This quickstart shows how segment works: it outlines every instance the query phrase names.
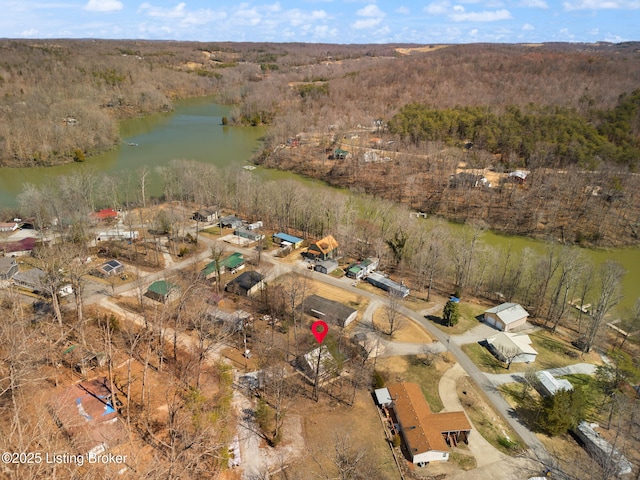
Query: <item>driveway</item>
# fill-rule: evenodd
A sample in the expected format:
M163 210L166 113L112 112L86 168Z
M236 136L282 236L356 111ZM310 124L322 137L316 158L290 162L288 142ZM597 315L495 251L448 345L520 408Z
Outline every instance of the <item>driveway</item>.
M593 375L596 370L596 365L585 363L576 364L547 370L550 373L555 376L561 376L573 374L582 374ZM496 374L484 373L489 382L495 387L497 387L504 384L517 382L520 383L524 381L524 373L522 372L514 373Z

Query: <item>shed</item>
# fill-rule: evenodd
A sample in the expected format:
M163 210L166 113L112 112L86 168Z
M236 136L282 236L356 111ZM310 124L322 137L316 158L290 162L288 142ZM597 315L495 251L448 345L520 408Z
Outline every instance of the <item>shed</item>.
M351 154L350 153L350 152L340 148L336 148L333 153L333 158L336 159L340 159L340 160L349 158Z
M464 412L432 413L419 385L414 383L399 383L388 386L388 391L393 401L392 406L394 412L411 461L418 466L423 466L434 461L449 461L449 448L455 446L461 441L467 443L470 433L471 425Z
M165 280L160 280L152 283L147 289L146 296L152 299L163 303L171 299L178 293L179 289L178 285L172 283Z
M376 401L379 406L383 406L387 407L391 405L393 400L387 388L382 388L374 390Z
M107 378L102 377L94 380L79 383L71 386L52 396L47 405L49 411L57 425L64 430L77 452L85 455L89 453L97 455L127 440L128 436L124 423L120 419L112 398L112 387Z
M484 321L496 329L503 331L510 331L522 326L526 323L529 314L521 305L514 303L503 303L484 312Z
M546 396L551 396L555 395L558 391L562 390L566 390L568 391L573 390L573 386L568 380L564 379L558 379L554 377L551 373L545 370L541 370L543 371L536 372L536 376L539 381L539 384L543 394Z
M324 320L329 324L339 325L344 328L353 321L357 315L357 310L347 306L339 302L316 295L312 295L304 299L303 306L304 312L316 318Z
M272 235L273 242L283 246L283 243L287 242L287 244L292 245L294 249L299 248L302 244L304 240L301 238L295 236L280 232L279 232Z
M125 271L125 266L120 262L118 260L112 259L99 266L96 270L99 275L103 277L107 277L121 274Z
M379 273L374 272L367 276L367 281L373 285L382 289L392 294L397 295L402 298L408 296L410 292L409 288L399 283L393 281L383 275Z
M118 218L118 213L115 209L111 208L106 208L93 213L92 215L95 219L100 220L105 220L114 219Z
M249 271L243 273L229 282L225 286L225 291L245 296L251 296L264 287L264 279L263 275L256 271Z
M0 257L0 280L10 280L18 271L18 265L16 259L13 257Z
M328 274L332 272L338 268L338 264L337 260L329 259L329 260L317 262L314 268L314 270L324 274Z
M502 332L492 337L486 339L489 349L498 360L509 363L528 363L536 361L537 351L530 346L532 342L529 336L525 334L516 334L508 332Z

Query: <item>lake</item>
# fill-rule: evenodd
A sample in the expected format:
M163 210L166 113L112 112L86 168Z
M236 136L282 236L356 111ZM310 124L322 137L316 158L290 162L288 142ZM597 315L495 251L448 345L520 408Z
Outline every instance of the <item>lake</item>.
M0 168L0 206L17 206L16 196L21 190L24 183L42 184L53 180L58 176L72 173L77 170L91 168L97 172L112 173L134 171L146 164L150 168L166 165L173 159L184 159L210 163L222 168L234 164L242 165L249 162L254 152L259 148L264 129L257 127L234 127L222 125L222 117L230 114L230 107L215 104L213 98L197 98L177 102L174 112L147 116L123 121L120 126L123 145L109 152L93 157L82 163L74 163L55 167L33 168ZM640 293L640 248L618 248L609 250L582 249L597 265L609 258L620 262L627 270L623 286L624 299L621 303L620 308L632 307ZM524 237L507 236L486 232L483 237L483 243L506 248L510 245L516 252L526 247L541 251L546 243ZM253 172L266 180L298 179L305 184L321 188L333 188L319 181L301 177L292 173L258 168ZM148 195L158 195L162 192L157 176L151 176Z

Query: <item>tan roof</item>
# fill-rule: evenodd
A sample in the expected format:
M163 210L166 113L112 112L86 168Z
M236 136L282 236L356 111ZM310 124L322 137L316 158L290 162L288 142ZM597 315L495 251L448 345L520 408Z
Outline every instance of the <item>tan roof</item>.
M419 385L414 383L401 383L388 386L388 390L394 402L394 410L401 427L410 452L412 456L418 454L434 450L441 451L447 451L448 447L442 434L449 432L470 430L471 426L464 412L452 412L436 414L431 412Z
M326 254L338 247L338 243L331 234L313 243L308 249L316 249L322 253Z

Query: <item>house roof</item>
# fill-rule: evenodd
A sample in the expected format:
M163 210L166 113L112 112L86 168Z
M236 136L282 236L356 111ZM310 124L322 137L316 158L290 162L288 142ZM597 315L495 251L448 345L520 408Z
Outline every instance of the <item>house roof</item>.
M299 243L303 241L303 239L295 236L280 232L273 234L274 239L275 238L295 244Z
M432 413L419 385L414 383L398 383L387 387L394 403L393 407L412 456L429 451L447 451L448 447L443 437L443 433L450 432L471 430L471 425L464 412L452 412L437 414Z
M0 257L0 273L4 272L8 272L12 267L16 265L16 261L15 258L11 257Z
M384 285L388 291L396 292L400 294L404 297L408 295L410 292L409 288L388 278L381 274L376 272L373 272L367 276L367 281L377 286Z
M112 208L106 208L108 209L103 209L94 213L93 216L101 220L107 219L110 218L117 218L118 214L118 212Z
M217 213L218 208L215 206L209 206L211 207L207 207L199 209L198 211L194 213L194 216L199 215L197 216L204 217L208 217Z
M69 387L53 396L48 405L51 414L62 426L69 435L76 448L82 453L92 451L100 453L106 448L114 446L126 439L127 434L123 424L119 420L118 415L111 402L111 386L107 378L104 377L90 381L79 383Z
M374 391L378 405L389 405L393 400L387 388L381 388Z
M113 270L123 267L124 269L124 265L120 262L117 260L113 259L106 262L99 267L99 268L102 272L106 274L110 274Z
M505 325L512 323L521 319L524 317L528 317L529 313L520 305L515 303L511 303L507 302L492 308L485 311L485 313L492 313L496 315Z
M6 253L10 253L22 251L30 251L34 250L36 243L36 239L31 237L27 237L18 241L0 244L0 249Z
M338 243L331 234L315 242L310 245L309 249L318 251L324 254L327 254L338 247Z
M46 275L45 272L38 268L34 268L26 271L16 273L14 276L14 281L20 282L37 287L42 285L42 281L43 282Z
M304 299L304 311L314 317L322 319L331 323L335 323L344 324L347 319L356 312L356 310L341 303L316 295L312 295Z
M229 282L226 286L232 288L237 287L244 291L248 291L252 288L258 284L263 280L263 275L256 271L248 271L243 273Z
M488 343L499 349L506 351L516 350L521 354L537 355L538 352L531 346L532 341L528 335L508 332L501 332L494 336L486 339Z
M239 252L235 252L220 261L220 265L221 269L224 268L232 269L236 268L244 263L243 254ZM212 274L216 272L216 261L214 260L206 265L201 271L203 274L208 275Z
M165 280L156 281L149 286L147 291L152 293L166 297L172 291L178 288L178 286L172 283Z

